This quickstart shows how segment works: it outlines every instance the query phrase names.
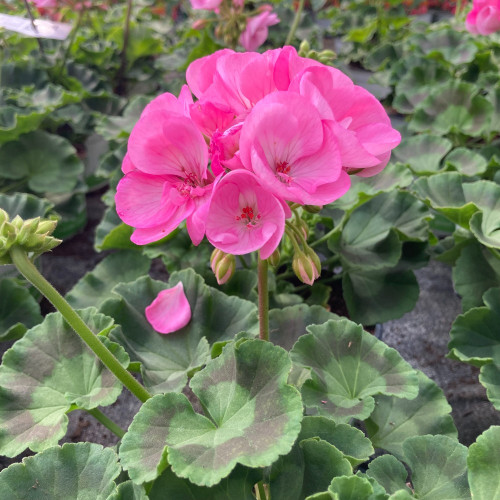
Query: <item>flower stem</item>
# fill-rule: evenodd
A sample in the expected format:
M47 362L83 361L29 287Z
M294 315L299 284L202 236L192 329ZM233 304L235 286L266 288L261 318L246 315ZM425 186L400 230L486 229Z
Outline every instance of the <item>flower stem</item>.
M9 251L12 261L23 276L35 286L54 306L61 314L67 322L87 345L97 356L103 363L122 383L126 387L142 402L148 400L151 396L145 388L128 372L90 329L70 305L44 277L39 272L30 260L23 249L15 244Z
M259 324L259 337L263 340L269 341L269 304L268 281L268 261L259 258L258 263L258 302Z
M317 240L313 242L309 245L312 249L313 248L328 240L335 232L337 229L335 226L334 228L321 237Z
M264 485L262 481L260 481L257 485L258 496L259 500L267 500L267 496L266 491Z
M119 94L125 94L125 75L127 68L127 50L129 41L130 29L130 25L132 10L132 0L127 0L124 28L123 31L123 42L122 49L120 55L120 60L121 62L118 71L116 81L117 79L116 92Z
M97 408L93 408L95 409L85 410L109 430L121 439L125 435L125 431L113 421L109 418Z
M72 30L71 37L69 41L65 52L57 73L58 79L62 74L74 43L76 39L77 34L81 25L85 11L86 10L82 7L78 14L77 22Z
M304 5L305 1L303 0L299 0L298 6L297 9L294 20L286 39L285 44L285 45L289 45L292 41L295 35L295 33L299 24Z

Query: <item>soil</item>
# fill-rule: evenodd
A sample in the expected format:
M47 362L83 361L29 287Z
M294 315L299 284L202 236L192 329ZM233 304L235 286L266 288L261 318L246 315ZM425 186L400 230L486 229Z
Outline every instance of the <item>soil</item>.
M476 437L491 425L500 425L500 412L496 411L486 397L485 390L478 382L478 370L468 365L445 358L451 325L456 316L461 312L459 299L453 290L450 269L442 264L433 261L429 266L416 272L421 291L416 308L402 318L377 326L377 336L382 332L384 342L397 349L406 360L432 378L443 390L453 410L452 414L459 431L459 440L464 444L468 445L475 441ZM88 194L88 224L82 232L59 246L50 254L43 256L42 267L44 274L62 294L70 290L80 277L91 270L107 253L96 253L93 247L94 230L101 218L105 207L101 200L101 191ZM62 442L90 441L113 447L117 442L117 437L84 411L74 411L69 414L68 432ZM139 401L127 391L123 391L116 403L101 410L125 430L140 407ZM333 312L347 313L340 293L336 293L331 303ZM13 459L0 457L0 470L30 454L26 453ZM164 267L155 262L152 268L156 278L166 278ZM48 302L42 302L43 313L53 310ZM0 355L12 344L3 342L0 346Z

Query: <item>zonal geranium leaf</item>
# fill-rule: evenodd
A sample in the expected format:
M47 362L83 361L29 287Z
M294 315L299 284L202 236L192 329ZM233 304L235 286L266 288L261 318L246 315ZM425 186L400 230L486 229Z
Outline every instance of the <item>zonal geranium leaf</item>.
M8 213L11 220L17 215L18 215L25 220L27 219L39 217L47 217L54 205L47 200L25 193L15 193L11 195L0 194L0 207Z
M0 163L2 167L0 176L16 180L26 179L30 189L37 193L66 193L71 191L76 187L79 177L85 170L83 164L76 154L75 148L63 137L38 130L22 136L17 140L4 144L0 149Z
M405 139L394 152L396 159L409 165L413 171L419 174L433 173L438 171L441 165L441 161L444 157L452 148L452 142L445 138L428 134L421 134Z
M124 346L133 361L140 362L144 383L153 392L181 391L187 382L188 374L205 364L209 357L209 345L215 342L232 340L237 333L249 330L255 330L257 323L256 305L237 297L230 297L219 291L207 286L199 275L189 269L171 274L169 284L143 277L132 283L118 285L113 291L121 298L107 300L101 308L104 313L115 318L123 329L112 334L112 338ZM191 309L191 321L183 328L166 336L155 332L145 316L145 308L151 304L161 290L175 286L180 280L183 284L183 288Z
M357 476L343 476L334 478L329 486L328 491L332 494L332 498L336 500L370 500L373 493L373 488L368 479Z
M491 250L479 244L477 241L473 240L466 245L462 250L453 269L453 277L454 287L456 291L462 298L462 308L464 312L474 307L478 307L483 305L483 296L490 288L500 286L500 261Z
M296 305L287 307L280 309L272 309L269 313L269 323L270 339L273 343L286 349L290 350L299 338L306 333L306 327L312 324L321 324L331 319L339 319L339 316L318 305L309 306L306 304L298 304Z
M192 378L190 385L205 411L206 416L195 413L188 399L182 394L170 393L153 397L144 404L136 416L122 442L120 453L122 463L132 480L139 482L149 481L156 478L168 462L177 476L186 478L199 486L213 486L232 471L237 463L251 467L264 467L270 465L280 456L289 452L299 433L303 410L300 395L296 389L286 384L291 365L287 352L280 347L258 340L247 340L236 344L228 344L219 357L209 362L206 367Z
M22 337L26 330L42 321L39 304L29 292L28 289L18 284L13 279L2 279L0 282L0 296L2 299L0 302L0 340L10 340Z
M452 168L463 175L472 176L483 174L487 170L488 163L485 157L478 153L466 148L456 148L451 153L446 156L445 161L446 165Z
M238 465L227 478L222 479L220 483L210 488L196 485L186 479L176 476L170 468L164 471L160 477L155 480L148 496L149 500L163 500L167 499L190 500L255 500L253 492L253 488L256 483L262 479L262 473L257 469L251 469Z
M107 298L114 297L111 291L116 284L121 283L126 283L135 280L148 272L151 263L150 259L137 252L131 251L123 251L109 255L102 261L90 272L80 279L76 285L70 290L66 296L66 300L75 308L83 308L91 306L99 307Z
M118 485L115 492L114 492L105 500L150 500L151 497L147 495L142 485L138 485L134 483L130 480L128 480Z
M30 330L4 354L0 372L0 453L9 456L16 456L28 447L34 451L39 451L55 444L64 436L68 421L66 413L72 404L87 409L112 404L122 391L122 385L67 324L59 313L53 313L46 316L44 321ZM109 331L113 326L113 320L97 312L96 308L89 308L80 312L80 316L94 332ZM125 367L130 360L122 347L109 341L106 337L100 337Z
M351 318L357 322L367 325L372 325L400 317L414 308L419 296L419 287L414 273L410 270L399 271L392 268L371 271L359 270L351 270L343 273L342 283L344 296Z
M409 125L410 130L417 132L430 131L443 135L455 131L474 137L480 136L484 131L488 130L492 117L494 109L493 105L484 97L479 94L481 88L471 83L461 82L453 79L445 83L434 87L433 92L423 101L417 107Z
M457 432L450 414L451 408L443 394L442 390L430 379L421 372L418 372L419 386L419 395L411 401L385 396L377 396L375 408L369 419L365 421L368 436L375 447L384 449L402 458L402 443L406 438L418 435L431 434L442 434L452 437L457 437Z
M347 422L352 418L365 419L370 415L374 407L373 396L379 394L393 395L402 398L416 398L418 391L417 373L410 366L394 349L390 348L370 334L364 331L362 327L346 319L331 320L321 325L314 325L307 328L308 334L301 337L290 352L295 365L311 368L312 379L305 382L302 388L302 392L306 406L316 408L320 413L330 416L338 423Z
M480 383L486 388L487 396L490 401L497 410L500 410L500 368L496 363L490 363L481 367L479 378Z
M46 450L34 456L23 459L23 462L14 464L0 472L0 490L3 498L11 500L23 500L28 498L34 500L86 500L90 499L107 500L115 487L114 479L118 476L121 470L116 453L112 450L93 443L66 443L61 447L57 446Z
M472 308L464 314L457 317L452 326L450 333L451 340L448 346L450 350L449 358L456 359L478 366L481 366L487 363L495 362L500 364L500 308L495 307L498 303L500 296L500 288L492 288L483 296L487 306L484 307Z
M468 479L472 497L476 500L496 500L499 498L500 486L500 426L492 426L477 438L476 442L470 446L467 459L468 471Z
M377 458L370 463L368 468L367 475L375 479L378 483L384 487L385 491L389 494L395 493L400 490L410 491L406 484L408 474L406 469L402 463L392 455L384 455Z
M409 438L403 443L404 460L412 471L411 478L414 492L416 497L420 499L433 500L438 498L442 500L450 500L471 499L467 478L466 462L467 458L467 448L459 443L456 439L441 435L432 436L428 435Z

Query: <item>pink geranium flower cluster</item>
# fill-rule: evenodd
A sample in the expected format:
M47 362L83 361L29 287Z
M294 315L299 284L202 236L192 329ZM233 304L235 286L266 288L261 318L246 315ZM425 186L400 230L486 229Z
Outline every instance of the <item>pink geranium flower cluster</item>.
M473 0L473 6L466 18L466 29L470 32L474 34L488 35L492 33L500 30L500 0Z
M116 197L117 212L121 219L135 228L131 241L141 245L162 239L184 221L193 243L197 246L205 235L216 248L231 254L245 254L259 249L262 260L269 258L279 244L284 232L286 218L290 216L289 202L304 205L324 205L336 200L350 188L350 173L369 177L382 170L389 160L391 151L400 141L400 134L392 128L387 114L377 99L338 70L299 56L291 46L263 53L239 53L226 49L195 61L187 69L187 81L178 98L168 93L159 96L148 105L131 133L122 169L125 175L118 185Z

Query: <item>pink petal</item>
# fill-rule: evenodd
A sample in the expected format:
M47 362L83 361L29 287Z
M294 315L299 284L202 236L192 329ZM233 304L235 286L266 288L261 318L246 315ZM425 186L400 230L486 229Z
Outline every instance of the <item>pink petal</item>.
M184 292L183 285L180 281L177 285L172 288L161 291L151 304L145 310L146 317L149 322L157 332L165 334L171 333L181 329L187 325L191 318L191 308Z

